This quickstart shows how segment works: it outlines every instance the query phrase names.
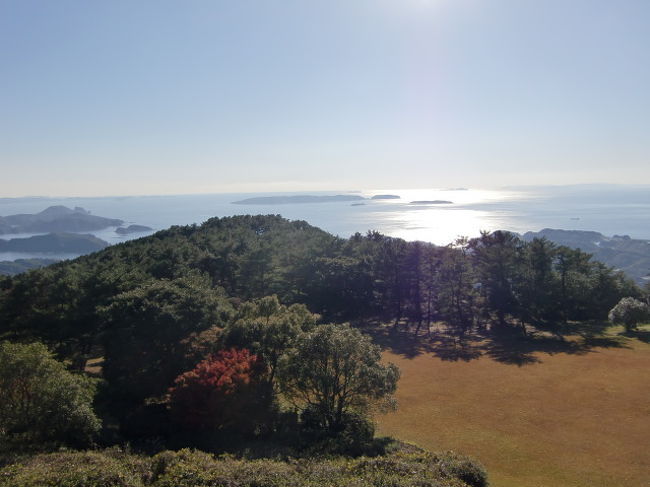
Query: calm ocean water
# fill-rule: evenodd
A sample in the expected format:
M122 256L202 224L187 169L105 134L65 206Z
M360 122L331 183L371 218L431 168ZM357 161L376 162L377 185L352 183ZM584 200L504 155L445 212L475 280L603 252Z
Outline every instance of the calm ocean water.
M354 206L349 202L264 205L235 205L233 201L256 196L270 196L278 193L108 197L94 198L0 198L0 216L21 213L36 213L52 205L81 206L96 215L121 219L128 223L143 224L158 230L174 225L199 224L212 217L240 214L280 214L286 218L304 220L329 232L344 237L373 230L410 240L422 240L444 245L461 236L477 236L481 230L537 231L543 228L591 230L608 235L628 235L633 238L650 239L650 186L580 185L574 186L509 188L501 190L441 190L437 189L362 191L354 193L365 197L381 194L400 195L399 200L369 200ZM111 228L93 233L111 244L144 235L120 236ZM0 253L0 261L37 256L31 254ZM448 200L454 203L446 205L410 204L422 200ZM283 193L288 194L346 194L335 192ZM19 235L2 235L5 240ZM52 257L67 258L71 255L57 255Z

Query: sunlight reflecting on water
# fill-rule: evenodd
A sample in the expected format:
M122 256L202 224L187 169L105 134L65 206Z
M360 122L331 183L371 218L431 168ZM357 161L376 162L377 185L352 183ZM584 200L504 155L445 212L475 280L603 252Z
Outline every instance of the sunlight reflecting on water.
M400 200L374 200L384 207L372 216L382 223L382 230L389 235L406 239L428 241L440 245L445 245L463 236L472 237L478 236L481 230L496 230L508 227L513 212L507 209L483 210L474 207L484 204L506 204L511 200L520 200L524 197L520 192L488 190L464 190L456 189L446 190L426 189L372 191L367 195L388 194L400 196ZM419 202L448 201L452 203L421 203Z
M444 245L453 241L457 238L463 236L473 237L478 235L481 230L493 230L501 227L495 221L494 215L490 215L486 212L474 210L455 209L451 208L447 209L429 208L430 209L413 210L383 216L386 220L394 222L395 231L390 231L389 235L409 240L419 240L432 242L439 245Z
M461 189L390 189L343 192L336 191L317 193L321 195L350 194L361 196L369 199L312 204L267 204L242 206L231 203L245 198L279 195L275 193L259 194L217 194L164 196L76 198L30 198L0 199L0 216L24 213L37 213L52 205L82 206L96 215L123 219L126 225L133 223L150 226L155 230L161 230L173 225L199 224L211 217L221 217L239 214L279 214L291 220L303 220L332 234L344 237L373 230L407 240L423 240L444 246L461 236L474 237L479 235L481 230L507 230L522 233L547 228L596 231L608 236L628 234L633 238L650 239L650 186L580 186L527 188L501 190ZM120 235L111 227L100 231L87 231L112 244L147 234ZM3 234L0 239L28 237L34 234ZM416 204L412 201L451 201L447 204ZM19 256L0 252L0 260L12 260ZM396 195L397 199L370 199L377 195ZM22 254L18 257L43 257L43 254Z

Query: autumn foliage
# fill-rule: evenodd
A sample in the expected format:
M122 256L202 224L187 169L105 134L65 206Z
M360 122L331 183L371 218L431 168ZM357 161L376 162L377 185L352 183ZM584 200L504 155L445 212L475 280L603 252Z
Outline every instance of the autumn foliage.
M227 427L236 427L247 423L246 417L255 404L255 391L259 383L259 365L256 356L245 349L233 349L221 351L198 363L194 369L184 373L177 377L171 390L169 400L172 416L176 422L188 428L197 430L216 429Z

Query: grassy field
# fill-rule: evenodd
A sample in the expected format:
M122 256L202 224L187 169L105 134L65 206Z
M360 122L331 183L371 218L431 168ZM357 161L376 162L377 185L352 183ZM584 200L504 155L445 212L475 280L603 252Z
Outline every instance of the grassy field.
M640 339L618 336L615 329L598 338L582 339L559 345L555 340L521 340L516 343L478 340L463 348L448 340L423 341L411 339L405 334L379 334L375 337L385 348L385 359L398 365L403 373L398 392L399 412L378 417L379 433L410 441L433 451L450 449L474 456L487 467L493 487L615 487L648 487L650 483L650 349L647 330L639 334Z

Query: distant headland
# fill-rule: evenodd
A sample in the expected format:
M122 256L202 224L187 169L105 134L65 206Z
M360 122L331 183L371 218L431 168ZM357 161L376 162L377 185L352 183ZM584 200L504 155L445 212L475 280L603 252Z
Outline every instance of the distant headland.
M147 226L141 225L134 225L136 224L125 227L120 227L115 230L115 232L121 235L128 235L134 233L143 233L153 231L153 229Z
M252 205L290 204L320 203L337 202L343 202L358 201L367 199L357 195L325 195L321 196L311 195L296 195L294 196L281 196L259 197L250 198L233 202L233 204Z
M26 238L16 238L8 240L4 240L0 239L0 253L5 252L38 253L64 253L85 254L101 250L109 245L106 241L100 239L90 234L85 234L58 232L45 235L38 235Z
M80 207L70 208L59 205L49 207L39 213L33 214L18 214L0 217L0 234L42 233L49 232L82 232L105 229L109 227L123 225L123 221L119 219L114 219L91 215L90 212Z
M453 204L453 202L452 201L444 200L418 200L414 201L411 201L410 204L413 205L430 205L449 204Z
M43 267L59 262L59 259L41 258L33 258L29 259L19 259L12 261L0 261L0 275L7 275L12 276L26 271Z
M400 199L400 196L396 195L388 194L380 194L371 197L372 200L387 200Z
M232 202L233 204L252 205L292 204L322 203L341 202L356 202L370 200L397 200L402 198L398 195L388 194L380 194L367 198L356 195L342 195L292 195L259 197L255 197Z

